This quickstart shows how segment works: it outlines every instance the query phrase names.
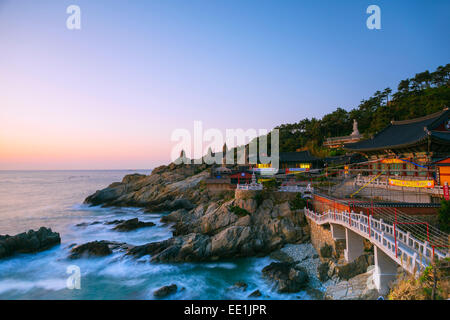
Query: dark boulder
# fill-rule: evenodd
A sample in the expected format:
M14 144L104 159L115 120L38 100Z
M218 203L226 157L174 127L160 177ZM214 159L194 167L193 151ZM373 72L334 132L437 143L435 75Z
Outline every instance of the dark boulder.
M76 259L80 258L84 256L95 256L99 257L106 256L112 253L110 246L111 242L105 241L95 241L91 242L76 246L71 249L71 255L68 257L71 259Z
M188 211L185 209L179 209L175 211L174 211L169 214L162 217L160 221L164 223L178 222L182 220L182 218L186 215Z
M85 227L93 225L101 224L101 222L99 221L95 221L93 222L84 222L74 225L77 227Z
M128 251L128 254L138 258L147 255L152 255L151 262L181 262L204 261L210 260L211 256L211 249L210 240L208 236L193 233L182 237L177 237L158 242L155 242L135 247Z
M260 291L258 290L256 290L252 292L248 297L252 298L261 297L262 295Z
M103 224L107 225L116 225L124 222L127 220L111 220L113 221L108 221Z
M236 282L233 286L228 289L231 290L237 290L246 291L246 290L248 286L248 284L242 281L237 281L239 282Z
M165 201L159 204L155 205L149 205L147 211L150 212L174 211L181 209L190 210L194 208L195 207L190 200L182 198L180 199L170 200L168 199Z
M134 218L134 219L127 220L119 223L113 229L118 231L125 232L134 230L139 228L155 226L156 225L152 222L143 222L138 220L138 218Z
M104 189L100 190L98 190L92 195L86 198L85 201L86 204L89 204L94 206L104 204L110 204L114 202L123 193L125 189L123 185L113 184L108 187Z
M162 287L153 292L153 295L157 298L162 298L167 297L167 296L176 292L178 288L176 284L170 284L172 285L164 286Z
M320 249L320 254L322 258L331 258L333 253L333 247L331 245L325 244Z
M276 250L270 254L270 258L278 261L283 262L293 263L294 261L294 259L286 253L280 250Z
M359 257L355 260L354 261L344 265L336 267L338 268L337 272L338 276L342 279L347 280L356 276L357 275L367 272L367 270L368 266L373 264L374 262L373 255L369 254L364 254Z
M328 276L329 268L329 264L328 262L324 262L319 265L317 271L319 280L323 282L329 279L329 274Z
M0 235L0 259L5 257L10 256L16 253L32 253L48 249L53 246L61 243L61 239L59 233L54 232L49 228L41 227L38 231L30 230L28 232L15 235L16 236L3 235L5 236Z
M278 292L283 293L291 293L298 292L306 286L308 282L308 275L306 270L302 267L297 266L295 263L281 262L274 262L269 265L263 268L262 273L264 277L274 282L275 282L275 286Z

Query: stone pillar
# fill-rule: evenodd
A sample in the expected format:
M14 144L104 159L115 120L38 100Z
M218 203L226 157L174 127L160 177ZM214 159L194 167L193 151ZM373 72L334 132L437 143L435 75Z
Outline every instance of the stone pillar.
M346 242L345 258L347 262L352 262L364 253L364 248L363 237L362 237L348 228L345 228Z
M222 166L225 167L226 165L226 158L228 151L226 143L223 145L222 154Z
M345 227L342 226L337 224L331 224L330 223L332 236L334 240L341 240L346 239L346 236Z
M392 281L394 281L397 275L397 270L398 266L396 262L393 260L380 249L376 246L374 246L374 254L375 266L374 279L375 285L378 291L382 294L387 294L389 291L389 286Z

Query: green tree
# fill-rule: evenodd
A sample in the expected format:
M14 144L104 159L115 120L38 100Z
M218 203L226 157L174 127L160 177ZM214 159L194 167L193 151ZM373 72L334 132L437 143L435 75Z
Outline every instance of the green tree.
M442 200L441 202L441 206L438 213L439 228L443 231L448 233L449 231L450 233L450 201L448 200Z

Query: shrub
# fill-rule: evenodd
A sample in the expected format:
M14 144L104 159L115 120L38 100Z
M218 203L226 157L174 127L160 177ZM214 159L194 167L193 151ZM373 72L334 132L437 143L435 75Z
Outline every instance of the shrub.
M258 207L265 201L263 200L270 199L272 195L270 190L264 189L262 190L257 192L253 197L253 198L256 202Z
M269 180L261 182L263 183L264 190L265 189L271 191L276 191L280 185L280 183L275 179L271 179Z
M295 210L304 209L306 206L306 200L302 198L302 197L301 193L297 193L294 199L290 202L290 206L291 210Z
M320 248L320 255L324 258L330 258L332 257L333 247L330 245L326 244Z
M247 210L242 208L238 206L230 206L229 209L229 211L233 212L235 214L240 217L247 216L245 215L250 215L250 214Z
M258 207L261 205L265 198L263 192L257 192L254 196L253 198L256 202Z
M441 203L441 207L439 210L438 215L439 227L442 231L446 232L450 232L450 200L442 200Z
M416 279L411 275L397 281L397 283L391 290L388 296L388 299L393 300L426 300L435 299L440 300L449 298L450 286L450 278L449 280L450 272L448 262L448 260L441 260L436 262L432 265L427 267L420 275L418 279ZM433 287L435 287L434 294L434 298L433 295Z

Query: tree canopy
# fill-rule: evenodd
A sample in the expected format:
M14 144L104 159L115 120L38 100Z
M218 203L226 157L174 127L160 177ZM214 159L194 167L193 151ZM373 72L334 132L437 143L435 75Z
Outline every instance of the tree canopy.
M450 64L438 67L434 72L425 71L417 74L412 78L399 81L396 93L392 93L392 88L386 88L381 91L377 91L370 97L364 100L355 108L347 111L343 108L338 108L331 113L325 115L320 119L303 119L296 123L284 124L277 127L280 131L280 152L295 151L299 149L308 149L313 153L319 156L330 155L331 151L321 147L323 143L328 137L349 135L352 131L353 119L357 120L360 133L367 138L383 129L393 120L402 120L414 118L437 112L450 105Z

